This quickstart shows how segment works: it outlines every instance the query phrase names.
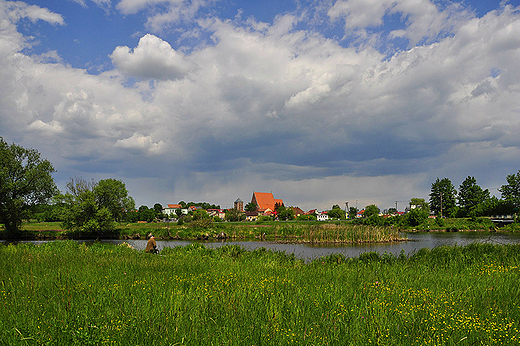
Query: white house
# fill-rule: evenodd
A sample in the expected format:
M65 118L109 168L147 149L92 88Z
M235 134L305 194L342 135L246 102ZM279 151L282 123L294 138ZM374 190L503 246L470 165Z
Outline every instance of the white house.
M318 213L317 216L317 221L325 221L329 220L329 218L328 214L324 211L325 212Z

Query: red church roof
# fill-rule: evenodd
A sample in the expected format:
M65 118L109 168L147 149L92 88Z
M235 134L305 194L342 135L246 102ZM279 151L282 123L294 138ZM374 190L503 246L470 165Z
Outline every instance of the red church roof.
M278 204L282 205L284 200L280 199L275 199L272 193L254 192L253 193L253 194L251 202L256 204L257 205L257 209L260 213L268 209L272 210L273 212L275 209L275 205Z

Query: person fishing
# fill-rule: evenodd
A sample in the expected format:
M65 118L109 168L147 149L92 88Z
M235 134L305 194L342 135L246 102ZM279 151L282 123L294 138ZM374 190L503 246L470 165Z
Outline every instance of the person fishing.
M155 253L155 254L159 252L157 248L157 244L153 235L150 236L145 249L145 252L150 253Z

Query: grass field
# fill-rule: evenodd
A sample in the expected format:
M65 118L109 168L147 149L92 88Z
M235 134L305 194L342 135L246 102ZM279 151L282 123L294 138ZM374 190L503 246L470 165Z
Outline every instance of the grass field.
M70 240L41 244L0 245L0 344L7 345L342 345L518 345L520 337L520 284L520 245L475 244L465 247L440 247L432 250L424 249L410 257L366 253L355 259L348 259L337 255L319 259L307 264L283 253L260 250L249 252L233 245L211 250L199 245L163 250L160 255L150 255L127 247L96 243L90 247Z

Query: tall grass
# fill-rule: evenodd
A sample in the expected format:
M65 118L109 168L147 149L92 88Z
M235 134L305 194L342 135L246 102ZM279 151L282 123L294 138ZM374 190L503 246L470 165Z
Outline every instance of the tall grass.
M86 233L79 231L68 231L56 232L57 224L47 223L40 225L32 223L24 225L24 231L20 235L27 239L49 238L70 239L90 239L103 238L108 239L112 238L125 239L146 239L147 235L153 233L157 239L216 239L220 237L239 239L263 239L268 240L319 243L352 243L397 241L401 239L397 228L387 227L378 227L362 225L355 225L345 222L328 223L320 222L271 222L263 224L249 223L216 223L202 224L195 221L182 225L163 223L131 224L123 223L119 224L114 231L98 233ZM46 227L54 231L42 231Z
M445 247L421 251L410 257L371 253L352 259L337 255L321 258L307 264L283 253L262 249L250 252L236 246L209 249L199 245L164 249L160 255L146 254L124 246L97 244L91 246L66 241L35 245L27 244L0 246L0 345L282 345L289 344L322 345L517 345L520 338L519 278L520 246L478 244L465 247Z

